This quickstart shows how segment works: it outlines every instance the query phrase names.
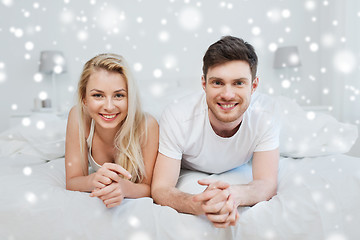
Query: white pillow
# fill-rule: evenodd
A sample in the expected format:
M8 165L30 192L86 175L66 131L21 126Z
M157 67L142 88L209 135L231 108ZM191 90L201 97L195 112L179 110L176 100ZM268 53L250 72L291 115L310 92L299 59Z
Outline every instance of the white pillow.
M43 160L52 160L65 156L65 144L66 124L66 120L60 118L54 114L48 113L36 113L31 116L31 122L29 126L20 125L10 129L0 134L0 156L10 156L19 153L38 157Z
M358 131L357 126L339 122L333 117L327 114L315 112L306 112L294 101L288 98L281 96L275 97L275 98L280 108L282 123L281 122L280 143L280 154L283 156L296 158L321 156L325 155L334 154L345 153L349 151L355 142L358 136Z

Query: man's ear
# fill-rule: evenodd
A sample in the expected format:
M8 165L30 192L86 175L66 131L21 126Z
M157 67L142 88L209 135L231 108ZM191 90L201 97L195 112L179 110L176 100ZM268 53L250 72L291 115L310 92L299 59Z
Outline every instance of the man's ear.
M257 76L254 80L253 78L252 85L251 94L253 94L256 90L259 84L259 79Z
M202 87L205 91L206 84L206 80L204 75L203 74L201 78L202 83Z

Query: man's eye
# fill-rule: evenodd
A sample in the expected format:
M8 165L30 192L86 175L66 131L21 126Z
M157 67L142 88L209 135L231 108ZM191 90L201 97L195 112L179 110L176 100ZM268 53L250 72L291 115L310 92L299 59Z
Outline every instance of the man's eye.
M241 85L245 84L241 81L238 81L234 83L237 85Z
M213 84L216 85L221 85L221 82L219 81L213 81Z

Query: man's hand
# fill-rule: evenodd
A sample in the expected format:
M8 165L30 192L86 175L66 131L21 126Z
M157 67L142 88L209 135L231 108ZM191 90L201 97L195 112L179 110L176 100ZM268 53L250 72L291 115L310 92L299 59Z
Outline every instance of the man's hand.
M198 180L199 185L208 186L203 193L198 194L194 196L193 200L201 203L201 207L208 219L213 223L215 227L224 228L231 225L234 226L238 220L239 216L234 200L231 195L229 189L230 185L228 183L220 181L216 181L208 179Z
M90 197L97 197L103 201L107 208L111 208L120 205L125 196L123 185L123 181L128 181L120 178L119 182L114 182L114 181L110 184L102 188L97 188L95 189L91 192Z

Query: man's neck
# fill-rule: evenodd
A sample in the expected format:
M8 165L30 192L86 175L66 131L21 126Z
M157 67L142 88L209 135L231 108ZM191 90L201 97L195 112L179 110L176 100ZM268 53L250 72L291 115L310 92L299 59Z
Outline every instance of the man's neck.
M209 112L209 118L210 124L215 133L219 136L224 138L228 138L233 136L238 130L240 127L243 117L242 115L239 119L238 119L232 122L226 122L228 123L222 122L217 119Z

